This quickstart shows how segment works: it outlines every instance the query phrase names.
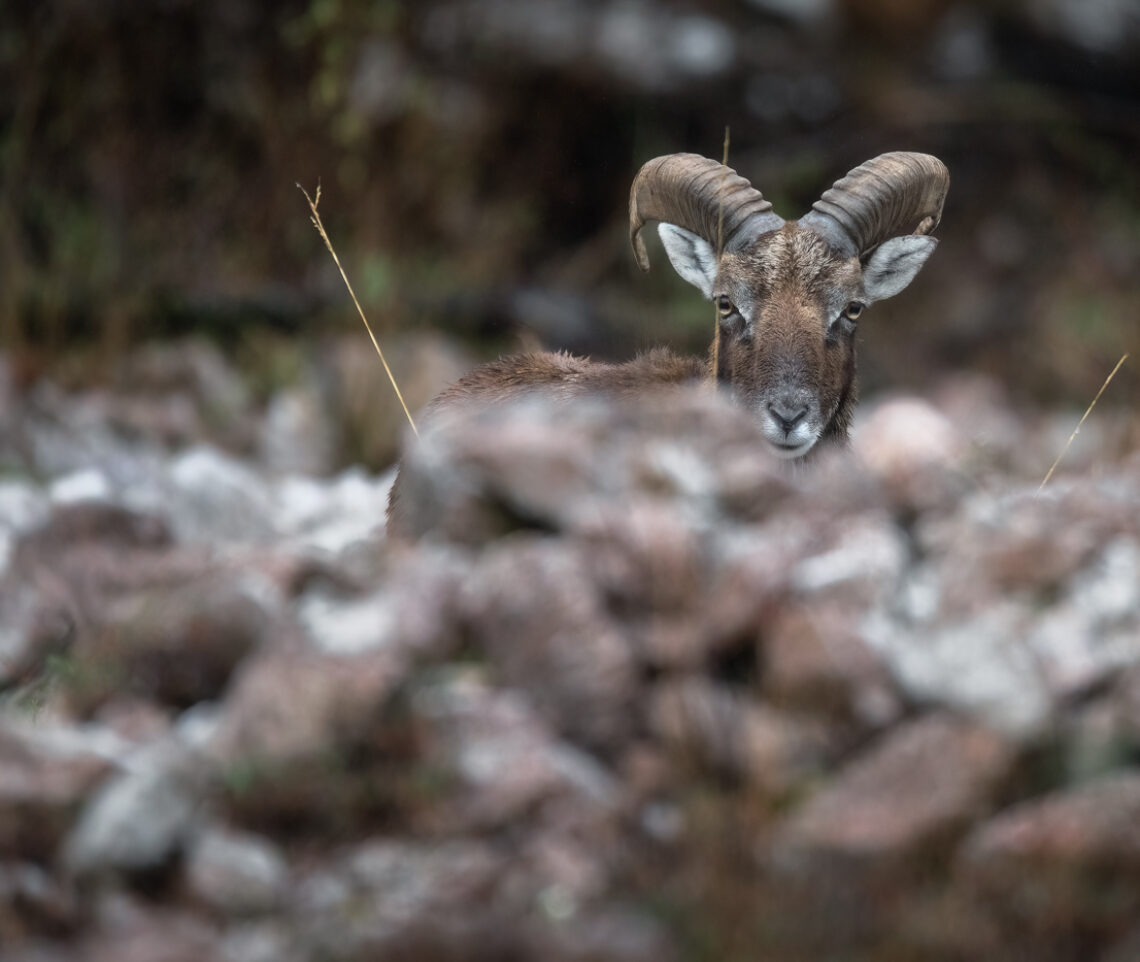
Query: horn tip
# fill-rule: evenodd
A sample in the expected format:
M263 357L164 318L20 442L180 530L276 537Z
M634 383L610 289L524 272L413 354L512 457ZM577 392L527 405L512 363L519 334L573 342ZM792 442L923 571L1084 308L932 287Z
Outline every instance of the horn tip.
M650 269L650 262L646 246L640 231L638 230L630 235L635 259L641 271L647 273Z

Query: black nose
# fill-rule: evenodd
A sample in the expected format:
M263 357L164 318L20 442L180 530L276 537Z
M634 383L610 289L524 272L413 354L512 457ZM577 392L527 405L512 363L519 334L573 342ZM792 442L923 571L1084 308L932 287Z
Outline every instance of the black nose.
M806 406L797 407L778 402L770 402L768 406L769 413L786 434L791 432L805 417L808 411Z

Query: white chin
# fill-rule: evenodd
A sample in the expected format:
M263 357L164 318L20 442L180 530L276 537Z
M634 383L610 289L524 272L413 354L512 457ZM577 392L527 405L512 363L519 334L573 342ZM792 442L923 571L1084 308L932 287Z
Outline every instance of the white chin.
M780 459L789 460L795 459L803 456L812 448L815 442L814 437L812 439L799 445L791 446L769 442L768 449L774 456Z

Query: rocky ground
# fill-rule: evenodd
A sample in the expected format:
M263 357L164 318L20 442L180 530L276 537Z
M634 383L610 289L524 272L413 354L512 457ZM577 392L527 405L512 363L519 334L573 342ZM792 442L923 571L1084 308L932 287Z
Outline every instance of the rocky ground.
M1099 407L1056 478L1035 492L1076 419L1014 412L990 383L957 379L920 398L879 399L861 407L854 446L794 472L765 458L752 424L709 393L680 393L617 409L598 402L558 411L536 403L438 428L408 453L406 491L422 540L387 544L382 524L389 478L316 472L330 427L295 391L258 410L224 359L206 348L182 346L138 360L131 379L147 393L39 388L20 394L0 375L0 949L5 962L315 962L327 960L781 960L1134 959L1140 956L1140 471L1134 421Z

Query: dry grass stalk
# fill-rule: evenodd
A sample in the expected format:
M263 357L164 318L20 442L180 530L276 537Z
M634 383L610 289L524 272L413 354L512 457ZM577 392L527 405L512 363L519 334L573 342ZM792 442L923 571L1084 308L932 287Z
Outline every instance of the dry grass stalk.
M1055 470L1071 446L1083 425L1107 387L1129 356L1126 352L1120 359L1106 379L1090 404L1062 450L1053 463L1038 489L1037 494L1039 495L1052 476Z
M319 183L313 198L298 182L297 186L305 196L311 211L311 220L330 253L337 267L360 316L414 434L418 437L418 431L395 378L383 354L377 339L368 321L336 252L323 226L318 210L321 193L321 188Z

